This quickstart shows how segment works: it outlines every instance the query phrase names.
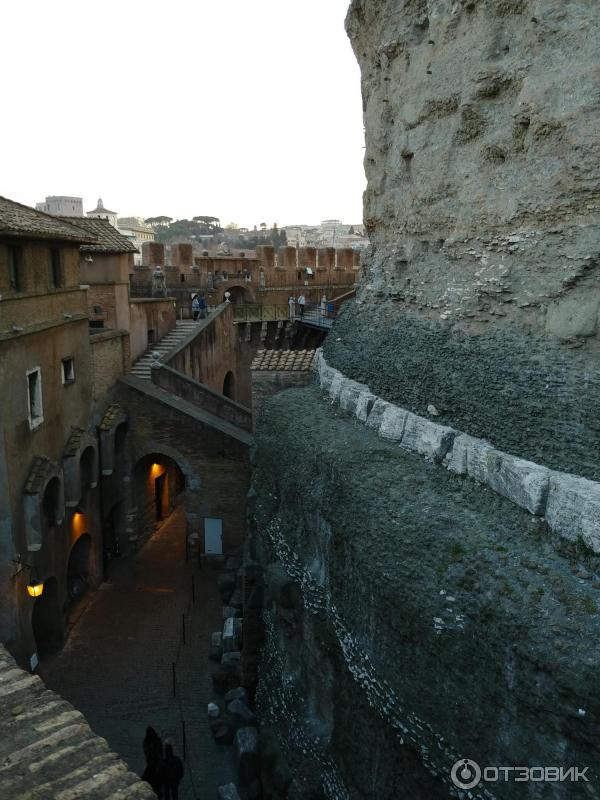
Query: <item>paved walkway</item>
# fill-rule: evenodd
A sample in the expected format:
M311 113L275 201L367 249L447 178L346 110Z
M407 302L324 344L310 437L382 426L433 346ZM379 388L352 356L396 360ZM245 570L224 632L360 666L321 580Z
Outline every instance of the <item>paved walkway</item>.
M212 686L208 656L211 632L221 628L221 605L216 583L219 573L209 568L199 569L196 561L185 564L185 518L181 509L177 509L136 556L126 560L113 562L109 581L101 586L77 621L63 650L41 665L40 674L48 686L69 701L84 714L94 731L106 739L134 772L140 775L145 767L142 746L146 725L153 725L162 737L172 740L176 754L182 756L184 721L187 741L186 773L180 789L181 800L216 797L216 786L234 780L235 771L230 749L217 746L211 734L206 714ZM177 698L172 693L172 662L176 662ZM182 644L182 617L185 613L186 645ZM195 600L192 604L192 576L195 584Z

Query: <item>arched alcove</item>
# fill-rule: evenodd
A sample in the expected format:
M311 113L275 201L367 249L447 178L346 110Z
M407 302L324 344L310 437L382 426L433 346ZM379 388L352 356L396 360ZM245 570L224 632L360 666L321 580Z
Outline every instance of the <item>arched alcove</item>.
M89 533L86 532L81 534L72 547L67 566L67 590L69 602L73 603L80 599L88 589L90 577L92 570L92 541Z
M222 394L227 397L233 400L235 399L235 377L233 371L228 371L224 377Z
M42 659L45 656L58 650L63 645L65 627L59 601L58 584L55 577L50 577L44 583L44 589L42 595L35 599L31 620L33 633L35 639L38 658Z

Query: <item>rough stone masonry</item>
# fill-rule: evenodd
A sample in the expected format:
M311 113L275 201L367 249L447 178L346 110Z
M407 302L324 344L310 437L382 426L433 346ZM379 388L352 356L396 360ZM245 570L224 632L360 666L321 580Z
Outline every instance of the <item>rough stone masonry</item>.
M268 401L256 435L251 546L265 569L265 644L257 700L261 726L266 797L434 800L449 797L561 800L600 797L600 710L597 699L600 561L580 536L568 541L555 536L536 503L527 512L465 475L435 465L436 452L406 452L393 441L398 420L385 413L385 401L544 468L600 480L600 375L598 367L600 144L600 6L590 0L353 0L345 23L361 69L366 139L365 221L372 243L363 260L357 303L347 303L324 345L327 364L380 399L382 415L376 430L363 423L378 409L358 409L359 397L349 389L336 405L316 387L285 392ZM463 792L451 782L451 767L461 757L485 766L589 767L587 782L486 782Z

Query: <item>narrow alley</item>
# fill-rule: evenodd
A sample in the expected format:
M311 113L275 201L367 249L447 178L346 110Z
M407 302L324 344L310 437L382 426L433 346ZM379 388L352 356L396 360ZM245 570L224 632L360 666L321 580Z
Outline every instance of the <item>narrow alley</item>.
M199 568L197 558L185 559L185 515L178 506L141 550L132 559L112 561L108 579L91 598L75 623L64 648L41 664L40 673L46 684L83 712L95 732L104 738L134 772L141 775L145 766L142 745L146 727L151 724L163 739L171 740L176 754L183 758L184 728L186 743L185 775L179 791L181 800L216 796L217 786L234 780L235 769L230 750L222 748L214 742L208 723L206 709L211 697L210 663L208 659L211 632L222 628L221 604L217 587L218 572L210 567ZM175 667L176 697L173 696L173 663Z

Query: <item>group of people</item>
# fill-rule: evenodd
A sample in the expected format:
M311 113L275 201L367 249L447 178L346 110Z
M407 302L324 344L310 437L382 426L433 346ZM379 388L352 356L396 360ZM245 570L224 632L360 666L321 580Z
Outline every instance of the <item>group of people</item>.
M174 755L171 743L165 743L163 752L163 741L152 726L148 726L143 743L143 749L146 761L146 767L141 779L148 782L158 797L162 800L178 800L178 788L184 773L184 768L182 760Z
M294 319L295 315L296 303L298 306L301 319L304 315L304 312L306 303L306 299L304 295L300 294L297 300L291 295L288 300L289 309L289 313L290 319Z
M199 295L195 294L192 298L192 305L193 317L194 321L199 319L203 319L206 317L207 303L203 293Z

